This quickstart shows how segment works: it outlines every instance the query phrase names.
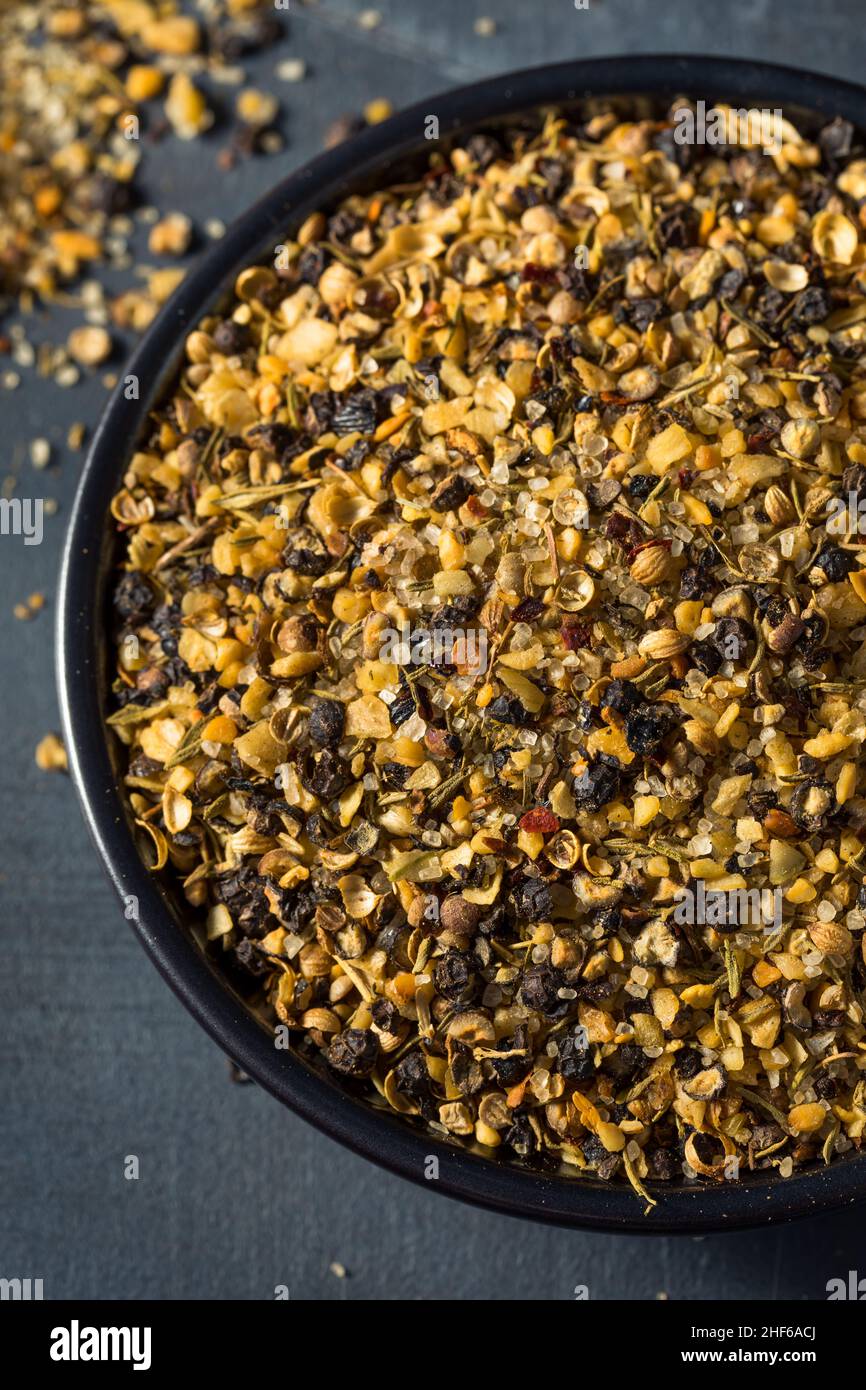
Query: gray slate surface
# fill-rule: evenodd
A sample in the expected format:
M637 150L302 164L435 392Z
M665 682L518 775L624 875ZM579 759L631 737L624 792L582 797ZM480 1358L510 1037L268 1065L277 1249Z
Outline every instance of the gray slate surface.
M231 1084L227 1062L170 994L139 949L98 868L68 780L38 772L32 760L37 739L57 723L52 668L52 602L61 537L81 461L62 447L71 420L95 421L106 392L97 381L65 391L30 376L15 394L0 392L4 474L18 474L20 495L53 496L61 503L40 548L0 539L3 753L0 768L0 923L0 1276L43 1278L46 1298L262 1299L285 1283L294 1299L572 1298L575 1284L589 1284L591 1298L824 1298L826 1280L862 1265L863 1216L853 1211L779 1229L697 1239L626 1238L563 1232L470 1210L384 1173L318 1135L254 1086ZM859 0L816 6L803 0L729 0L722 10L685 1L595 0L581 13L568 1L379 0L383 23L374 33L359 30L357 0L328 0L309 8L292 3L286 42L247 65L253 80L268 85L280 57L302 56L311 73L302 86L280 85L288 147L280 156L245 162L228 176L215 173L216 139L189 147L167 140L146 164L145 188L159 208L230 218L288 169L315 153L332 118L383 95L399 106L463 80L565 57L640 51L685 51L763 56L857 79L862 69ZM44 434L58 446L47 474L34 478L26 444ZM11 606L37 589L47 593L47 609L32 623L15 622ZM64 315L41 313L32 337L61 338ZM473 19L494 14L500 27L492 39L474 35ZM124 1180L124 1158L140 1157L140 1180ZM330 1272L333 1261L349 1270L345 1279Z

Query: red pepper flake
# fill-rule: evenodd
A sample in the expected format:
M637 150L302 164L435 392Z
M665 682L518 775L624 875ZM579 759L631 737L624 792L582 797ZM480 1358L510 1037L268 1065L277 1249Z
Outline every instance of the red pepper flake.
M517 604L511 615L512 622L534 623L545 611L545 606L542 600L532 597L527 597Z
M541 807L537 807L525 813L519 822L519 828L524 831L536 833L549 834L556 832L560 827L560 820L551 810Z
M521 270L521 279L525 282L531 282L551 284L557 282L557 273L555 269L531 262L526 262Z
M630 519L623 513L614 510L607 520L605 530L605 538L621 541L629 534L630 526Z
M694 471L686 467L682 467L678 472L678 483L680 488L687 489L689 488L694 478Z
M615 510L610 515L606 523L605 532L606 537L615 541L623 548L647 543L647 530L642 524L620 512Z
M747 436L747 452L762 452L774 437L774 430L764 428Z
M565 622L561 628L561 634L564 645L570 652L591 647L592 631L591 624L584 622Z

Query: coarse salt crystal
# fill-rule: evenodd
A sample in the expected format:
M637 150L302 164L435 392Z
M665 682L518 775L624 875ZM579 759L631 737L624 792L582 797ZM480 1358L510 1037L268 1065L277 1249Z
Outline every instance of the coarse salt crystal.
M408 720L404 722L400 729L400 733L401 737L406 737L415 741L421 741L425 736L427 729L427 724L416 712Z

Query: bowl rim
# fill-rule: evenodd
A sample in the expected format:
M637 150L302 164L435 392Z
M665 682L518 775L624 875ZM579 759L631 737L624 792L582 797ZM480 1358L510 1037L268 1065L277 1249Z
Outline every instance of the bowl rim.
M102 715L100 663L108 503L147 413L175 375L186 334L218 300L239 270L263 257L282 233L320 206L331 206L363 181L424 150L424 117L437 114L441 139L539 108L559 106L594 97L691 94L730 102L772 101L831 117L840 114L866 130L866 90L853 83L807 71L749 60L661 54L576 60L510 72L426 98L290 173L231 224L223 238L203 253L137 345L95 431L82 472L64 542L59 584L55 650L59 705L70 770L91 837L139 940L172 990L198 1022L242 1070L315 1127L355 1152L420 1185L429 1185L429 1158L438 1159L437 1190L485 1209L569 1227L635 1233L700 1233L776 1222L844 1206L866 1196L866 1158L853 1157L782 1180L768 1173L754 1174L736 1186L692 1187L649 1184L660 1203L645 1214L628 1185L575 1176L543 1176L529 1167L468 1152L348 1094L289 1051L277 1051L270 1036L177 924L135 847L112 766ZM123 383L134 375L142 386L137 400L126 400ZM137 912L129 913L129 896L137 898Z

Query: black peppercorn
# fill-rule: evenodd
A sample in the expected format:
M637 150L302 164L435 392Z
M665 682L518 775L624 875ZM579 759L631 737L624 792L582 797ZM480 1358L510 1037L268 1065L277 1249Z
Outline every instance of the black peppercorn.
M379 1055L379 1044L376 1035L368 1029L350 1028L335 1037L329 1046L326 1055L329 1066L338 1073L350 1077L367 1077L372 1071Z
M339 701L323 698L316 698L312 705L308 725L308 734L312 741L322 747L338 744L342 738L345 720L345 708Z

